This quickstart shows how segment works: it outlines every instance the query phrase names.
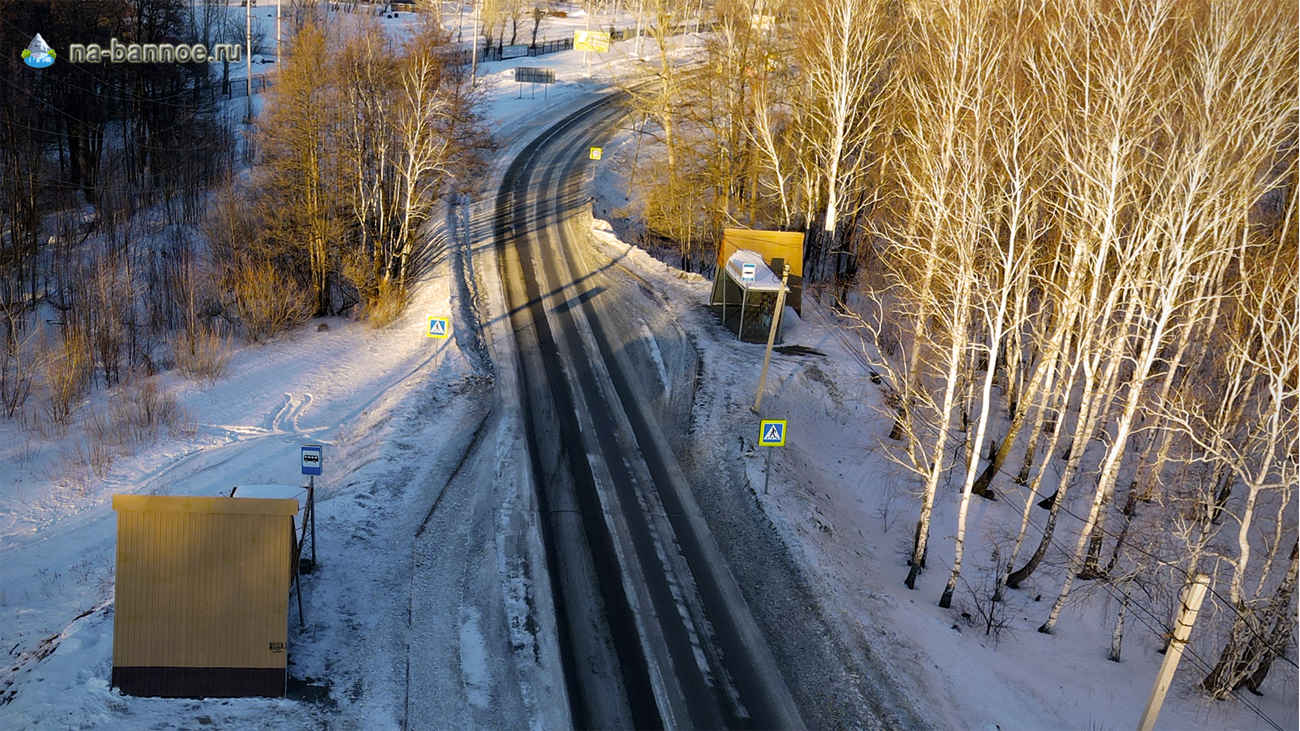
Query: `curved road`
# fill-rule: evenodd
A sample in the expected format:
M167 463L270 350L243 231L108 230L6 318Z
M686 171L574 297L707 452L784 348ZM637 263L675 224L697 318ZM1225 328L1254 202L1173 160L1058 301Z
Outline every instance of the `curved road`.
M511 325L516 341L531 464L555 601L563 666L574 723L580 727L801 728L795 704L732 575L707 528L680 466L648 409L636 375L645 368L627 342L638 326L614 300L616 270L591 264L585 254L579 215L588 204L582 185L588 174L587 147L614 128L625 112L613 97L578 110L531 142L510 166L497 195L494 232Z

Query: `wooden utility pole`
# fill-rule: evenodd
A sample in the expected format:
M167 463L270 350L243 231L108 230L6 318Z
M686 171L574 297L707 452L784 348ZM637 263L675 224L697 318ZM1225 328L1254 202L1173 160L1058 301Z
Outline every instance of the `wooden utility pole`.
M245 56L246 70L246 122L251 123L253 114L252 111L252 97L251 74L252 61L251 50L251 8L253 0L245 0L246 18Z
M787 284L790 267L787 263L783 269L781 287L778 293L770 328L757 391L755 401L751 409L755 414L759 413L773 346L780 320L783 314L784 303L787 290Z
M472 84L476 84L477 72L477 58L478 38L481 27L481 8L482 0L478 0L475 4L475 11L473 35L472 66L471 74Z
M1159 671L1151 694L1138 726L1138 731L1149 731L1153 728L1189 636L1209 584L1209 575L1201 573L1195 576L1192 582L1184 587L1181 607L1173 629L1173 635Z

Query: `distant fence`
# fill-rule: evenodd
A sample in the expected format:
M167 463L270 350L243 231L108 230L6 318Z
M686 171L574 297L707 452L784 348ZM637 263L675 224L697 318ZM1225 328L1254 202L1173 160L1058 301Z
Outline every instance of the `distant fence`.
M573 37L538 42L532 45L495 45L478 48L478 62L497 61L520 57L529 57L545 55L573 49ZM473 60L475 51L471 50L452 51L452 56L460 65L469 65Z
M229 77L229 88L223 91L220 80L216 81L210 88L210 93L214 100L218 97L228 99L241 98L247 95L249 83L244 75ZM253 76L251 80L252 93L255 95L263 92L274 85L274 74L263 73Z
M498 61L525 56L541 56L573 49L574 39L570 37L541 41L535 44L519 45L492 44L478 49L478 62ZM680 23L669 28L669 35L679 35L691 32L708 32L714 29L714 23ZM620 29L610 28L610 41L621 41L636 37L636 27ZM472 63L474 56L474 50L461 50L452 54L463 66ZM641 36L652 36L651 28L641 28Z
M574 45L574 38L570 37L547 40L527 45L494 45L478 48L479 62L498 61L521 57L534 57L572 50ZM247 96L248 83L243 75L229 78L229 88L222 91L220 80L211 87L210 95L214 100L218 97L229 99ZM274 84L274 74L262 73L253 76L251 82L253 95L264 92ZM636 37L636 27L621 29L611 29L610 36L612 41L621 41ZM462 65L470 65L473 60L473 49L448 52L454 61ZM670 28L669 35L678 35L696 31L697 25L693 23L681 23ZM699 33L713 30L714 23L703 23L698 25ZM648 28L642 28L641 36L650 36L653 32Z

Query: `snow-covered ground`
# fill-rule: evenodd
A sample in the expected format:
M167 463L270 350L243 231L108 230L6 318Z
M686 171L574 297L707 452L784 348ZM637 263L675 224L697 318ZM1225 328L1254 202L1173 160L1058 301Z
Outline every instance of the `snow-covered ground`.
M1043 571L1005 601L1006 627L994 638L980 624L973 593L991 577L988 538L1015 532L1023 496L1010 491L1002 501L974 500L967 525L972 546L952 610L937 607L953 558L949 533L956 528L956 497L950 490L937 500L928 569L911 592L902 585L919 503L913 495L914 481L884 455L890 425L857 337L825 306L806 293L801 318L788 308L784 342L820 350L825 356L773 355L761 417L788 419L787 445L771 454L771 475L764 477L766 448L756 447L759 417L750 414L764 345L738 342L706 307L712 282L696 274L684 273L620 238L614 228L635 233L639 203L625 183L637 142L629 130L608 141L594 177L593 245L657 288L682 328L691 334L704 366L688 437L699 462L721 473L731 468L743 470L747 488L806 568L825 613L885 667L878 668L912 693L918 710L938 728L1006 729L1133 728L1142 713L1160 663L1162 642L1132 611L1120 664L1106 659L1117 601L1098 587L1083 583L1052 637L1035 632L1059 586L1054 572ZM1208 701L1194 686L1205 675L1186 654L1157 724L1162 729L1268 729L1269 723L1239 701ZM1247 695L1246 701L1283 728L1297 727L1297 676L1293 667L1277 662L1259 697Z
M161 389L175 394L187 417L155 443L118 457L99 475L85 464L84 433L45 434L16 422L0 422L0 652L0 728L56 727L193 728L399 727L408 703L408 647L446 651L413 673L421 688L452 689L431 711L514 727L562 725L562 714L540 714L540 706L564 707L544 680L497 708L499 616L469 604L447 608L439 592L484 578L413 535L425 524L429 536L463 534L490 525L510 537L509 513L455 512L474 503L448 484L454 474L490 475L493 461L463 466L460 458L482 429L493 401L490 375L457 341L424 338L425 317L462 312L454 257L440 262L419 286L405 318L381 330L338 318L316 322L266 345L238 345L224 376L209 385L169 373L156 377ZM1105 660L1113 605L1097 591L1072 605L1054 637L1033 632L1047 608L1033 597L1056 590L1050 582L1009 594L1010 624L995 641L961 616L972 604L964 585L951 611L937 608L950 542L939 540L915 593L901 586L915 508L908 481L884 458L880 445L889 426L851 335L811 296L786 330L786 341L816 348L825 356L774 356L763 413L790 421L789 445L774 452L765 493L764 452L755 446L756 420L749 414L762 346L734 342L704 307L710 283L674 269L626 243L597 220L592 244L654 288L693 343L704 366L688 430L696 463L732 467L803 567L827 617L867 659L862 664L907 689L918 711L936 727L990 729L1129 728L1137 721L1160 659L1157 638L1137 623L1127 633L1122 664ZM290 671L302 686L289 699L171 700L128 697L110 689L115 516L109 506L113 493L226 495L235 484L298 483L297 446L309 441L326 445L325 475L319 482L319 570L305 580L305 628L291 608ZM635 69L628 42L597 58L573 52L480 65L486 113L501 145L497 171L526 140ZM1160 728L1257 729L1265 723L1238 702L1205 702L1192 687L1198 673L1184 664L1162 713ZM625 204L623 179L634 143L625 133L608 141L594 182L601 216ZM1254 705L1284 728L1297 727L1296 672L1278 663ZM495 575L508 618L546 610L544 587L528 587L526 573L504 559ZM975 501L970 535L982 537L1017 518L1008 502ZM558 83L534 98L512 81L514 65L554 67ZM418 636L407 631L408 612L436 616L445 609L446 625ZM104 413L130 391L98 391L80 408ZM979 582L989 559L972 551L965 575ZM936 531L955 524L953 503L937 506ZM492 190L475 207L480 220L491 220ZM426 524L434 504L445 497L440 519ZM655 359L653 373L666 380L664 362Z
M100 725L143 726L205 724L204 717L227 725L268 724L279 727L305 710L288 701L228 701L199 704L125 697L107 687L112 641L111 604L115 525L110 496L123 493L219 495L242 483L300 484L297 446L313 442L325 445L325 475L318 481L320 570L305 580L306 628L299 632L292 616L291 673L298 678L316 677L359 705L339 712L346 718L399 719L405 679L374 653L404 654L404 636L392 636L393 624L407 609L376 598L394 594L393 578L405 576L400 532L430 499L429 493L462 452L490 391L452 340L424 337L426 315L450 313L450 278L445 270L424 282L406 316L383 331L340 319L321 320L270 344L239 347L222 378L211 384L183 380L171 374L157 377L186 410L192 433L171 434L139 453L116 460L102 477L90 472L71 449L80 436L75 428L61 440L39 441L12 422L0 425L0 468L7 484L0 513L0 611L5 619L0 630L10 666L0 671L0 689L13 693L11 703L0 707L0 725L7 727ZM80 408L93 410L127 394L101 391ZM38 654L53 644L53 653L41 660Z
M547 621L525 615L548 611L547 589L529 584L527 528L504 524L476 559L495 571L477 577L489 608L464 601L446 627L409 632L409 614L436 616L449 585L461 587L483 568L448 562L434 527L463 532L471 523L429 521L433 505L446 496L441 511L482 510L447 482L462 467L476 479L493 467L461 464L471 439L482 431L492 400L491 371L461 350L457 339L425 338L427 316L461 313L451 257L439 256L429 276L418 284L404 318L382 329L339 318L317 320L268 344L237 344L224 374L213 383L189 381L172 371L153 378L160 390L175 396L185 416L155 442L140 444L95 472L84 457L90 443L79 424L60 435L15 421L0 422L0 650L0 728L57 727L319 727L394 728L404 723L408 682L444 695L424 711L446 720L475 712L509 727L563 725L566 702L544 674L525 683L497 652L504 632L517 648L534 642L543 663L555 649L517 634L520 626ZM318 479L319 570L304 579L305 627L290 608L291 699L170 700L128 697L110 688L115 515L110 507L112 494L225 495L238 484L299 484L298 447L306 442L325 445L325 476ZM617 44L611 53L586 59L577 51L480 65L485 112L502 147L501 161L580 102L590 101L630 68L628 44ZM556 68L557 82L546 95L519 97L511 69L522 62ZM134 395L132 387L92 393L77 414L109 414L112 404ZM487 526L529 509L517 492L501 495L503 508ZM504 709L496 696L502 676L510 676L525 697ZM430 656L417 668L405 667L408 650L446 652ZM435 250L444 246L445 226L430 230ZM422 526L430 529L422 544L413 537ZM37 392L28 407L40 408Z

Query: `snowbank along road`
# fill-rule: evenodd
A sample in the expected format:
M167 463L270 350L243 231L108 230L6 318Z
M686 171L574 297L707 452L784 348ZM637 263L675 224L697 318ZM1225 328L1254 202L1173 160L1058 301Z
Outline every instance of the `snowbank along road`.
M630 342L639 332L638 321L625 321L626 308L612 306L609 282L619 272L590 264L575 221L588 202L583 191L588 145L615 126L624 113L612 96L586 106L546 131L523 150L506 173L496 200L495 236L509 320L517 345L517 369L542 533L554 592L561 654L573 720L578 727L800 727L799 714L735 581L706 526L676 459L640 392Z

